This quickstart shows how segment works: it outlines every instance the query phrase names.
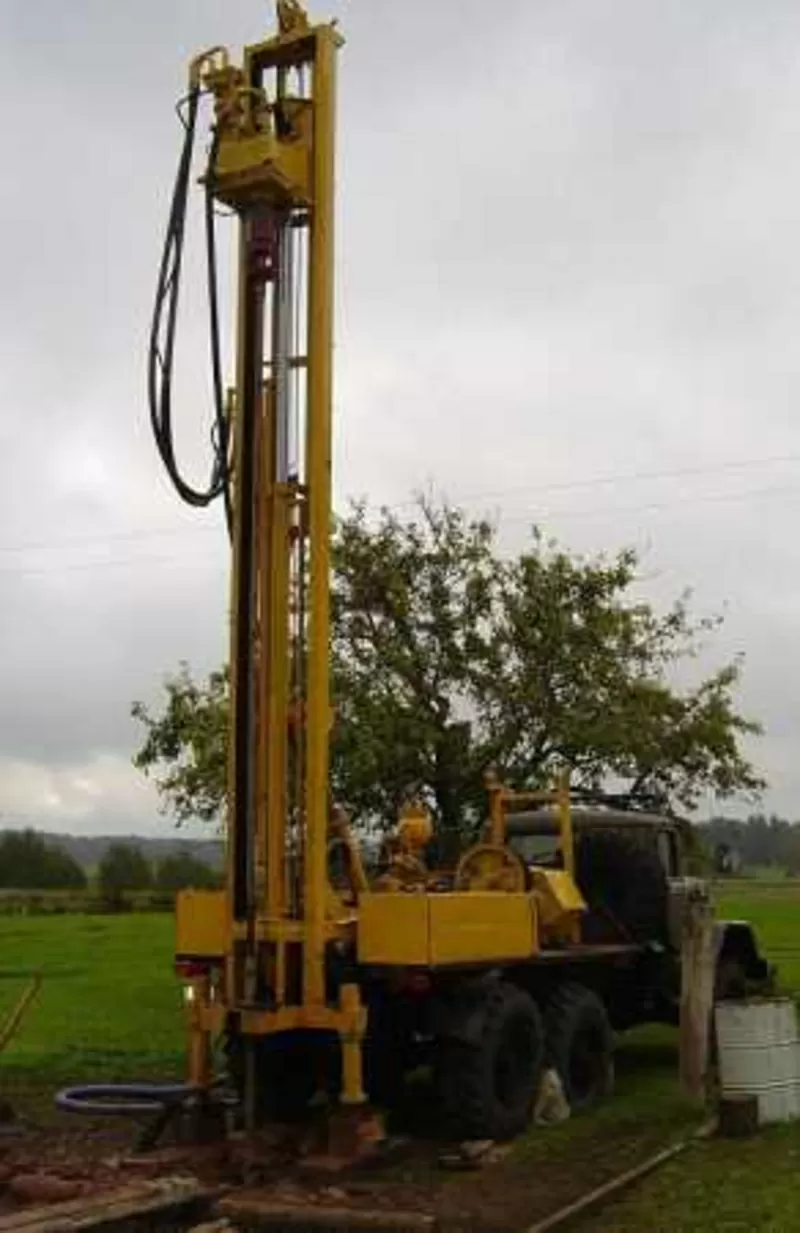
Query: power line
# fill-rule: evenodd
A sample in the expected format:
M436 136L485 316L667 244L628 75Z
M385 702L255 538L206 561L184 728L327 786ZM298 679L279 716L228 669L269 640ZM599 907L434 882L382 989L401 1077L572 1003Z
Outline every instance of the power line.
M533 506L503 515L503 523L562 518L603 517L616 514L659 512L705 504L745 501L753 499L800 495L800 484L755 488L739 492L684 495L672 500L613 506L591 506L578 509ZM54 541L23 541L12 544L0 544L0 553L46 550L60 550L74 546L106 546L113 543L146 541L165 536L209 534L219 528L190 526L153 529L146 531L112 532L102 537L90 536L65 538ZM657 478L673 478L694 474L714 474L762 465L800 461L800 455L783 455L770 458L734 461L707 468L684 468L658 472L642 472L625 475L581 479L536 486L537 492L550 492ZM100 560L38 566L0 567L0 575L20 577L120 567L142 564L169 564L186 561L200 562L214 560L213 555L173 553L168 555L123 557ZM530 491L531 486L495 493L496 498ZM390 509L402 509L416 504L411 501L385 505ZM483 499L491 499L485 493Z
M102 536L97 535L60 537L56 539L28 541L19 541L15 543L0 544L0 553L13 553L25 551L54 550L76 546L104 546L110 543L126 541L141 541L155 538L189 534L206 534L217 531L218 527L192 525L184 527L168 527L144 531L138 530L110 532Z
M618 506L595 506L576 510L551 508L536 510L532 507L527 511L521 511L503 516L503 522L517 522L537 516L544 519L582 517L600 517L624 513L637 513L660 512L699 505L732 502L777 496L800 496L800 483L789 486L774 486L737 492L704 494L680 498L666 502L655 502Z
M533 481L525 485L493 491L479 490L463 494L458 498L459 502L479 500L494 500L529 492L534 488L539 492L568 491L616 484L685 477L695 475L713 475L766 466L800 463L800 454L786 454L747 459L733 460L707 466L683 467L663 470L631 472L581 478L540 484ZM407 508L414 505L415 501L409 500L386 505L391 509Z
M657 512L706 504L743 501L780 496L800 496L800 483L792 486L770 487L739 492L707 494L668 502L606 507L597 506L576 510L540 509L532 508L503 516L502 523L534 522L566 517L600 517L619 514ZM64 564L55 563L40 567L0 567L0 575L17 577L56 574L77 571L88 571L140 565L188 563L199 564L215 562L218 558L213 554L182 553L156 556L143 555Z
M164 556L140 556L63 564L57 564L41 567L0 568L0 577L24 577L48 575L126 567L145 564L149 567L154 565L186 563L199 564L217 562L217 558L210 554L172 554Z
M579 490L615 484L726 473L759 467L800 463L800 454L783 454L749 459L731 460L710 466L685 467L661 470L621 473L545 483L532 482L527 485L489 491L485 490L462 494L460 502L483 500L491 501L528 493L533 489L538 493ZM0 553L15 553L25 551L50 551L78 545L103 545L119 542L139 542L163 537L207 535L219 531L217 526L201 526L193 525L111 532L103 535L60 537L54 540L37 540L0 543ZM406 501L379 503L392 510L399 510L413 507L417 503L412 498Z

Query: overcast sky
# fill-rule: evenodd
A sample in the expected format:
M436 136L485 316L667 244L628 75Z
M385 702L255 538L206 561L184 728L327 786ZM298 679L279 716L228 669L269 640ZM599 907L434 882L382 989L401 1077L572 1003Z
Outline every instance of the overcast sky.
M790 0L507 0L499 7L482 0L319 0L314 17L338 16L347 39L340 63L336 470L336 494L398 504L429 482L476 511L500 514L506 543L519 546L533 520L579 552L639 546L653 599L666 602L688 584L702 611L728 611L718 657L742 650L748 655L742 707L768 727L752 753L772 782L766 805L800 818L800 6ZM187 511L169 489L150 437L145 400L146 334L180 134L173 110L191 54L219 41L236 49L263 36L272 8L260 0L2 0L0 7L0 106L5 117L0 197L3 288L0 297L0 575L0 822L78 831L164 830L152 792L129 764L137 734L128 713L132 698L156 699L162 675L184 657L202 674L224 655L227 550L220 515ZM201 479L208 425L207 358L200 247L191 245L179 360L180 446Z

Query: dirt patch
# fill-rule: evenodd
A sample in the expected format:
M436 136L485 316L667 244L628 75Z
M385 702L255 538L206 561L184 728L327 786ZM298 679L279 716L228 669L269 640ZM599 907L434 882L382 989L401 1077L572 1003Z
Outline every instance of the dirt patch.
M680 1135L687 1125L687 1113L670 1098L674 1053L663 1059L650 1048L628 1050L620 1093L594 1113L576 1117L559 1126L535 1129L513 1145L489 1151L487 1161L474 1171L454 1172L440 1168L443 1144L409 1136L379 1163L335 1170L312 1167L313 1155L298 1137L275 1132L190 1148L173 1141L152 1152L138 1155L133 1152L135 1133L129 1122L69 1122L40 1131L25 1127L19 1135L0 1138L0 1214L18 1210L26 1203L25 1193L46 1192L50 1179L73 1187L79 1195L98 1194L133 1182L188 1175L219 1193L253 1189L279 1203L313 1206L417 1212L431 1215L444 1233L516 1233L642 1161ZM415 1129L434 1122L433 1105Z
M0 1139L0 1214L7 1215L25 1207L112 1190L120 1184L119 1154L129 1146L130 1129L111 1131L108 1127L76 1130L39 1130L22 1126Z
M417 1143L405 1150L402 1162L377 1168L345 1171L333 1178L308 1175L298 1164L291 1168L271 1144L240 1141L197 1148L175 1147L133 1158L123 1137L95 1130L82 1133L51 1132L0 1146L0 1209L5 1214L61 1194L87 1195L108 1192L134 1181L173 1175L194 1176L207 1186L227 1192L244 1186L282 1204L423 1212L436 1218L436 1228L448 1233L497 1233L523 1229L645 1158L664 1143L656 1130L649 1135L638 1120L616 1128L612 1135L580 1136L580 1143L545 1129L472 1173L448 1173L438 1166L441 1145Z

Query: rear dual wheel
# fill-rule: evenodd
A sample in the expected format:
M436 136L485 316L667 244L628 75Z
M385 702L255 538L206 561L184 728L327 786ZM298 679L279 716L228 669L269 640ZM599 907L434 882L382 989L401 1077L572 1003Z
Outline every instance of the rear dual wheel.
M440 1042L438 1066L439 1091L448 1130L456 1138L508 1140L524 1132L529 1123L545 1066L556 1069L570 1107L576 1110L587 1108L608 1094L612 1085L612 1032L604 1006L595 993L580 984L569 982L557 989L547 1004L544 1021L531 995L509 982L499 982L485 997L476 1029L465 1039L457 1037Z
M544 1058L544 1035L540 1013L535 1003L526 992L507 982L500 982L488 992L480 1011L479 1028L469 1040L454 1038L441 1041L438 1060L438 1085L447 1129L455 1138L508 1140L521 1133L528 1124L539 1085Z
M613 1035L604 1005L595 993L581 984L569 982L557 989L547 1006L545 1022L547 1044L546 1063L558 1073L567 1102L574 1111L590 1107L608 1095L613 1084Z

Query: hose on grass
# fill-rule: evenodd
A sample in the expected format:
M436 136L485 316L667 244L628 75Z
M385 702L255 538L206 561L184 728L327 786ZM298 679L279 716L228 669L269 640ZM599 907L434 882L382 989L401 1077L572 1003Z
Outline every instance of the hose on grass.
M198 1091L193 1085L185 1083L152 1083L140 1082L136 1083L74 1085L59 1091L55 1098L56 1107L61 1111L92 1116L151 1116L184 1103Z

